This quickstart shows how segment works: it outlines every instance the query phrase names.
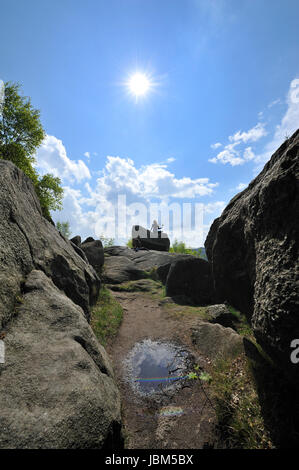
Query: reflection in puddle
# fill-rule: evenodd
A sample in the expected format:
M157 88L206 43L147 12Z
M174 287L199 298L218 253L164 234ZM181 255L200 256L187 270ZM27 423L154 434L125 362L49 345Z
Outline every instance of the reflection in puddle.
M171 343L153 341L148 339L136 344L129 354L125 362L127 378L135 391L143 395L149 395L166 390L174 390L182 384L183 380L187 378L187 363L188 353L181 348Z

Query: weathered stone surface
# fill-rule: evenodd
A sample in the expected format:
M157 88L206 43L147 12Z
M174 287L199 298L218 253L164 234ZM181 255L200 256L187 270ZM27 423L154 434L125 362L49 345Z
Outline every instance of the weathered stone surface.
M86 243L89 243L95 241L93 237L89 237L85 239L81 244L82 245Z
M69 240L77 246L80 246L81 244L81 236L78 235L74 237Z
M105 283L112 284L118 284L123 282L145 278L147 277L147 273L137 267L135 263L131 260L123 256L115 257L106 257L105 260L104 270L102 274L102 279Z
M299 130L276 151L261 173L251 182L247 188L232 199L221 215L212 225L205 244L208 258L211 263L215 287L219 295L248 316L251 320L256 337L269 354L280 363L297 371L290 360L290 342L295 338L299 338L298 303L298 261L299 165Z
M103 347L99 345L91 329L81 308L64 295L43 272L34 270L29 275L24 287L25 293L14 317L8 326L5 338L5 364L0 364L0 448L97 448L108 447L119 448L123 445L120 429L120 400L118 391L113 379L113 373L109 359Z
M84 252L88 260L88 261L98 274L102 273L101 272L101 269L104 263L104 254L102 242L99 240L93 240L95 241L86 242L80 245L81 250Z
M229 327L233 328L234 323L237 322L237 318L231 312L228 307L224 304L215 304L217 305L212 305L207 307L206 309L206 313L207 313L210 319L208 320L212 323L218 323L222 325L222 326Z
M168 261L164 264L158 266L157 271L157 275L160 281L164 284L166 284L167 277L171 266L175 261L186 259L194 259L193 255L189 255L176 253L172 255L174 256L168 258Z
M150 251L142 250L136 252L132 249L126 247L118 246L113 246L111 247L105 247L104 252L105 256L123 256L127 258L136 263L136 264L140 269L148 271L155 267L157 268L165 264L168 264L168 270L171 263L179 259L186 258L192 258L192 256L179 253L162 252L154 250L148 250Z
M242 337L230 328L226 328L219 324L214 324L202 322L197 327L192 329L192 341L202 354L214 360L220 358L225 358L234 357L244 351Z
M213 303L215 300L215 295L212 282L211 271L209 263L205 260L193 257L187 258L184 257L172 263L166 281L166 295L171 297L174 296L183 295L190 299L193 303L204 305Z
M75 251L72 244L67 240L42 216L40 206L31 181L14 164L0 159L0 267L0 326L8 322L13 314L15 297L20 290L20 285L32 269L40 269L53 280L54 284L76 303L81 306L88 318L90 304L94 303L98 296L100 281L93 268L82 259Z

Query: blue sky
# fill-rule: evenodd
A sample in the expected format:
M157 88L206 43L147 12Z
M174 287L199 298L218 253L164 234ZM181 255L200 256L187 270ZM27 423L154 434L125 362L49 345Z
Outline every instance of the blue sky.
M182 239L194 247L201 245L211 223L232 197L258 173L276 148L299 127L299 52L298 29L299 4L297 0L12 0L0 0L1 23L0 34L0 80L20 82L25 95L31 96L33 105L41 110L41 120L48 136L37 154L37 163L40 173L51 172L60 176L65 190L64 210L53 214L53 220L70 221L72 234L113 236L113 219L118 195L125 195L127 204L140 203L149 206L150 202L203 204L204 228L202 236L192 226L181 233L179 223L169 227L171 236ZM155 85L147 95L137 100L128 93L126 82L135 71L144 72ZM131 224L143 221L132 206L127 218L129 233L115 236L121 244L129 234Z

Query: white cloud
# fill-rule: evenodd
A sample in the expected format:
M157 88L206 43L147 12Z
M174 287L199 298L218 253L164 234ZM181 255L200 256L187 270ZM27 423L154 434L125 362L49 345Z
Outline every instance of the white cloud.
M167 163L171 163L177 160L173 157L171 157L167 159Z
M295 78L290 84L288 92L286 101L287 109L281 120L280 124L276 126L273 137L265 146L261 154L256 156L255 161L258 165L255 169L255 173L257 173L261 170L263 166L271 157L274 152L279 148L281 144L285 141L286 137L290 137L299 127L299 79Z
M228 137L231 142L241 142L241 141L245 143L250 142L255 142L261 138L267 135L267 131L265 129L265 124L263 123L259 123L254 127L245 132L238 131L233 135Z
M225 146L224 150L218 153L216 157L209 159L210 162L215 163L215 164L219 162L223 164L227 164L228 163L233 166L236 166L244 163L244 160L239 156L239 152L235 149L235 146L239 144L237 143L233 144L229 144Z
M264 123L258 123L257 125L245 132L238 131L234 135L227 137L231 143L225 145L223 150L218 153L216 157L209 159L210 162L215 164L219 162L223 164L229 164L232 166L236 166L244 164L246 161L254 159L254 154L251 147L248 147L244 150L243 157L241 155L241 150L237 147L248 142L255 142L267 134ZM214 144L210 147L215 148L217 144Z
M47 135L42 144L37 151L36 156L37 166L41 174L51 173L65 180L72 182L80 182L85 179L90 179L91 177L89 170L85 163L81 160L77 161L71 160L67 155L66 150L61 140L53 136Z
M89 161L90 158L90 152L85 152L84 155Z
M280 98L275 100L274 100L268 104L268 108L272 108L274 106L278 104L281 104L281 100Z
M244 156L244 159L248 161L249 160L253 160L255 159L255 155L253 151L252 152L252 147L248 147L246 148L245 148L243 156Z
M216 149L222 146L222 144L218 142L217 143L211 144L211 148L214 149Z
M174 174L170 172L165 164L156 163L144 166L137 169L132 159L108 156L105 167L97 181L98 192L104 193L109 187L109 191L120 193L122 191L128 192L132 195L147 199L155 197L162 200L170 197L175 198L193 198L211 194L217 183L210 183L208 178L202 178L192 179L188 177L176 178Z
M79 234L83 237L91 236L98 237L102 234L115 238L115 215L125 202L119 200L119 196L125 197L127 214L126 221L126 233L121 235L116 233L117 243L123 243L129 238L132 225L137 223L147 225L150 205L154 203L159 204L160 208L175 201L181 204L181 199L196 202L202 196L211 195L217 184L210 182L208 178L199 178L193 179L189 177L176 178L174 174L170 172L165 164L151 164L137 168L133 160L126 158L108 156L104 169L100 172L94 188L88 181L84 185L85 194L66 186L65 191L63 213L53 213L54 220L69 220L73 235ZM200 235L192 230L187 230L184 234L184 239L189 245L192 241L192 246L199 246ZM180 233L180 227L176 227L174 222L171 238ZM219 205L207 207L207 214L219 209ZM147 214L144 218L141 212L138 216L139 207L144 207Z

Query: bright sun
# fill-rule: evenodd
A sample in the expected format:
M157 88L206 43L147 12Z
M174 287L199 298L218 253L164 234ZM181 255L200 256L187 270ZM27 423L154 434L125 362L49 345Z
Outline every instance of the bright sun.
M138 72L131 76L128 82L128 87L130 92L137 97L145 95L148 92L150 88L151 84L149 80L145 74L141 73Z

